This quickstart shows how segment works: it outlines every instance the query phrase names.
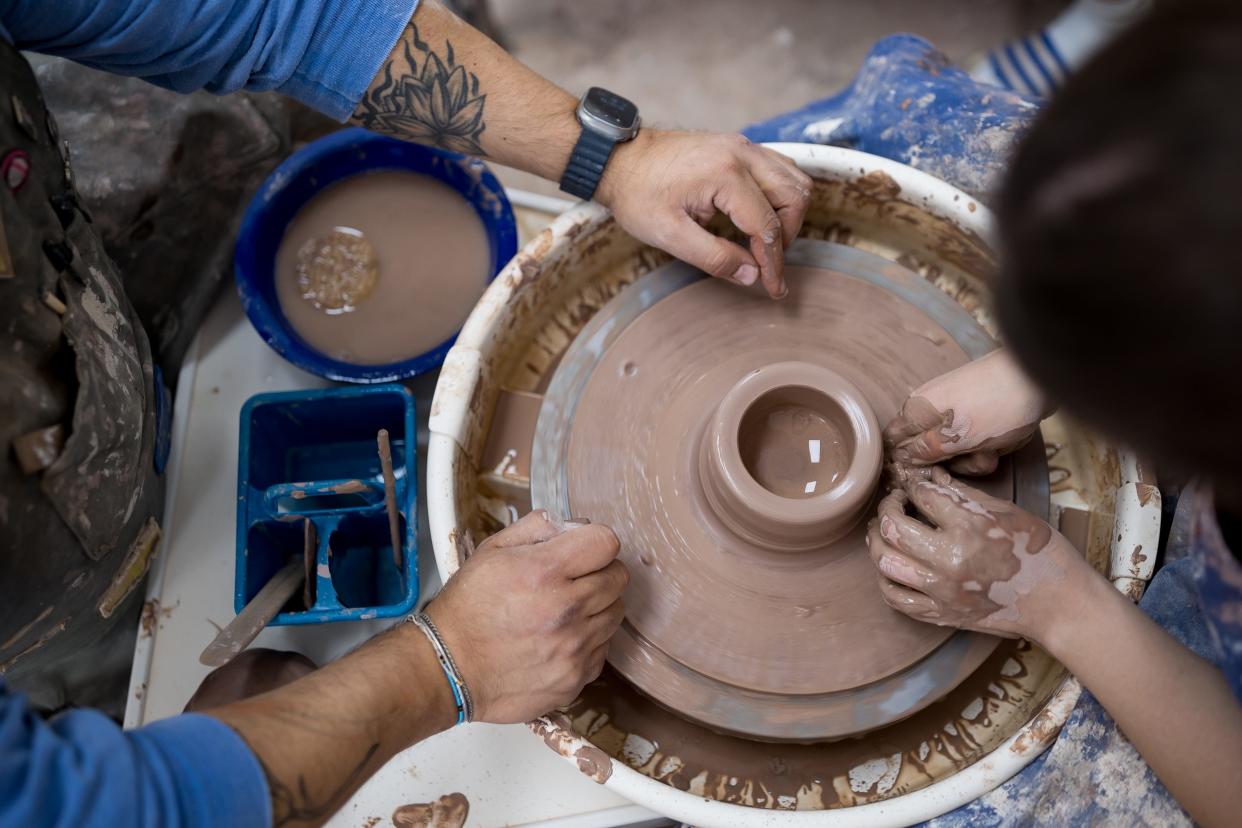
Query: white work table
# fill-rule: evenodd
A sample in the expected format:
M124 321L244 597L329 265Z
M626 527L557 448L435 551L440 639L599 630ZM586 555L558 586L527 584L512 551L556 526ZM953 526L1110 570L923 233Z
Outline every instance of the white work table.
M222 625L233 619L234 539L240 406L251 396L263 392L324 387L330 383L291 366L264 344L245 317L231 284L216 302L191 349L179 380L162 547L148 580L146 615L137 643L125 723L130 728L179 713L208 671L197 658ZM450 792L464 793L470 804L467 825L489 827L538 824L582 828L653 823L658 817L590 781L521 725L472 724L451 729L401 753L364 785L329 824L340 827L389 825L393 811L404 804L433 801ZM254 645L301 652L320 664L338 657L393 622L374 621L266 628ZM410 383L418 408L420 605L441 586L429 540L422 487L425 481L426 423L436 377L430 374Z

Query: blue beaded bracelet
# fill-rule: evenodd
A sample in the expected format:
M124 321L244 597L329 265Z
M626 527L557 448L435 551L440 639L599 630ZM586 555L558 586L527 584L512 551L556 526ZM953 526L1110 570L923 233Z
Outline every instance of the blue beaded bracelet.
M410 616L408 620L416 625L424 634L432 645L444 674L447 679L454 698L457 714L456 725L472 721L473 709L472 699L468 689L443 641L435 624L424 612Z

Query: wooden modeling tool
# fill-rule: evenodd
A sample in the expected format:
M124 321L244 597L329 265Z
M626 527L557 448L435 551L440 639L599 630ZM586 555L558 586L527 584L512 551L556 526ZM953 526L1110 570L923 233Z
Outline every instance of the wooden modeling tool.
M306 610L314 609L317 581L316 575L317 551L317 531L312 521L304 518L304 539L303 558L304 572L303 595L303 603Z
M395 478L393 470L391 450L389 435L386 429L380 429L377 436L379 457L384 481L385 499L391 539L393 562L399 572L403 569L403 554L400 539L398 511L396 501Z
M297 591L304 579L302 558L293 558L272 577L243 609L216 637L204 650L200 656L200 663L212 667L223 666L249 645Z

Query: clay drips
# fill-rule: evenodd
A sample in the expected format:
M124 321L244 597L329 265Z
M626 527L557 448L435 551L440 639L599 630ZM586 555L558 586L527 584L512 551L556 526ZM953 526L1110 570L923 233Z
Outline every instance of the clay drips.
M460 828L464 826L469 813L469 802L463 793L455 792L440 797L432 803L412 803L398 807L392 815L392 824L397 828Z
M569 718L562 712L553 712L527 723L535 734L543 739L552 750L576 763L580 772L599 784L605 784L612 775L612 762L608 754L594 745L580 743L572 736L573 726Z
M1025 715L1039 699L1033 694L1036 678L1027 671L1029 662L1043 664L1025 641L1003 642L981 668L939 701L911 717L865 737L817 744L779 744L732 738L686 720L646 698L608 668L600 678L588 686L560 720L620 762L649 777L691 794L729 803L774 810L818 810L877 801L918 789L979 759L1007 718Z

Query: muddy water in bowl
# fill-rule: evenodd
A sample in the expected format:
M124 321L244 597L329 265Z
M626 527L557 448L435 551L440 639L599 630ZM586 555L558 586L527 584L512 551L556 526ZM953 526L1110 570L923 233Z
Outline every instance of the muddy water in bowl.
M835 421L821 410L826 406L815 399L817 395L808 388L785 389L784 397L779 392L770 392L754 404L743 417L738 432L739 451L746 469L763 488L784 498L805 499L826 491L839 481L848 470L854 447L847 438L849 424Z
M289 224L277 253L275 281L282 313L302 340L329 357L361 365L386 364L412 358L441 344L458 330L485 289L491 263L487 233L472 205L450 187L429 176L405 172L385 171L353 176L328 187L303 206Z

